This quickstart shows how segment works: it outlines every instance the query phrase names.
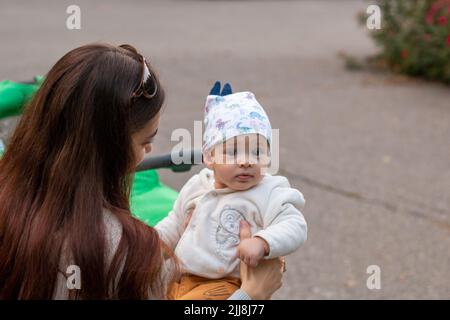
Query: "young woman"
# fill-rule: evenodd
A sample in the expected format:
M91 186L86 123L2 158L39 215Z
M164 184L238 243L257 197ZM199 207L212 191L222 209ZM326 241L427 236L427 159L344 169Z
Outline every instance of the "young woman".
M164 91L154 71L136 49L129 45L115 46L104 44L91 44L74 49L62 57L48 73L42 86L24 113L0 162L0 299L165 299L167 286L176 276L176 258L160 240L155 230L133 217L130 212L129 199L132 173L135 167L152 148L152 140L158 129L164 98ZM254 269L241 263L242 287L230 299L267 299L281 286L281 261L269 260ZM81 271L81 288L69 290L66 284L66 270L69 265L77 265ZM242 237L248 237L248 228L244 227Z

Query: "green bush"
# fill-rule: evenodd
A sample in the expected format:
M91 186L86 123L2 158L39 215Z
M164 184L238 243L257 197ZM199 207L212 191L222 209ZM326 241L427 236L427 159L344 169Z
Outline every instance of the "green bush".
M438 80L450 84L450 0L378 0L377 3L381 9L381 30L371 30L371 36L382 49L379 58L395 71L414 76L422 76L429 79ZM367 15L360 22L366 23Z

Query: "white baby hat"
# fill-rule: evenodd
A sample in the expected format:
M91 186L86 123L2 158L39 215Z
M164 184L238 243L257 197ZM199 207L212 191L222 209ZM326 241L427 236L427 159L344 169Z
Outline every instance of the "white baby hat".
M263 108L256 99L254 94L250 92L238 92L236 93L223 96L215 95L208 95L206 101L205 108L203 146L203 151L210 151L217 143L223 143L230 138L247 134L259 134L265 137L271 146L272 134L270 122Z

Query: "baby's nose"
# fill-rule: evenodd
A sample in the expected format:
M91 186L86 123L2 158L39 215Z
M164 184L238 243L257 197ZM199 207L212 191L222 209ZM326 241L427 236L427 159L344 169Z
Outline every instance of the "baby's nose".
M246 168L251 166L251 163L250 163L248 158L247 157L243 157L239 159L238 160L238 164L240 167L244 167Z

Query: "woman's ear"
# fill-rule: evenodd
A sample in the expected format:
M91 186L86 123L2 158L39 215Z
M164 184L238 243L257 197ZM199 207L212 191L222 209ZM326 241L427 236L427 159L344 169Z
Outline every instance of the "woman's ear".
M213 170L214 156L213 156L211 151L207 151L203 153L203 161L206 167L209 169Z

